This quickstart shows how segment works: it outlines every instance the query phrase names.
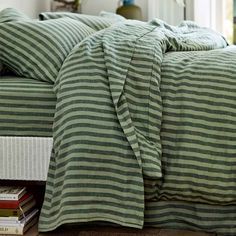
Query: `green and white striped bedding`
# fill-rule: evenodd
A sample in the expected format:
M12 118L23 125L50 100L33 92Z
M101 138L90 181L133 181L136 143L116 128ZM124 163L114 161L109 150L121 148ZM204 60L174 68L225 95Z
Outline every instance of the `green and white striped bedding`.
M53 84L64 61L74 46L83 40L87 36L95 32L93 29L76 20L62 18L48 21L13 21L0 24L0 61L18 75L43 81L49 82Z
M30 18L23 13L16 10L17 9L11 8L7 8L3 10L0 13L0 24L3 23L7 22L20 21L27 21L31 20Z
M24 14L20 12L13 8L7 8L1 11L0 12L0 24L8 22L21 21L26 21L31 19ZM4 66L2 60L0 60L0 77L8 72L8 68L6 68L5 64Z
M235 235L236 228L235 224L236 220L236 205L222 205L206 204L193 202L181 201L176 201L173 200L169 201L152 201L146 202L145 207L145 227L153 227L177 229L184 229L188 230L197 231L201 230L206 232L217 233L217 236Z
M44 82L39 81L26 78L22 78L14 76L3 76L0 80L0 136L27 136L52 137L52 127L54 114L55 110L56 98L51 84Z
M234 106L236 83L234 79L236 48L227 46L223 38L216 33L200 28L191 23L182 24L179 28L168 26L164 22L156 20L149 24L128 22L111 27L87 38L73 49L63 65L55 84L54 90L57 96L57 101L54 125L54 149L51 159L44 203L41 214L39 227L40 231L48 231L66 223L79 223L95 221L105 221L127 226L141 228L145 224L150 226L201 230L235 235L236 221L235 203L236 197L235 165L236 161L234 144L235 129Z
M151 180L146 180L146 197L145 222L146 226L198 230L216 232L220 235L236 235L236 131L235 127L236 123L235 103L236 99L236 46L231 46L223 49L209 51L181 52L170 52L165 55L162 65L162 74L161 93L163 101L163 120L161 129L163 178L154 185Z
M236 67L236 46L231 46L224 49L200 52L187 52L169 53L165 58L162 65L162 84L161 88L163 103L163 119L161 136L163 156L162 157L162 163L165 170L165 174L162 180L158 198L165 199L169 199L184 200L196 202L220 204L236 204L236 95L236 79L235 75Z
M125 18L121 19L123 18L118 16L116 17L114 13L112 18L112 14L111 14L106 17L106 13L102 14L100 15L102 16L95 16L83 14L74 13L66 12L44 12L39 14L39 19L44 21L45 20L57 19L62 18L68 18L79 21L80 22L88 26L97 31L100 30L104 29L116 23L124 20Z
M41 214L39 227L41 231L51 230L64 223L99 221L107 221L133 227L142 227L143 223L144 202L143 189L143 175L153 178L161 177L160 160L160 146L159 133L161 113L160 104L159 78L158 73L161 58L154 56L159 51L161 57L160 47L156 46L147 51L145 47L147 43L159 44L157 38L146 37L156 27L132 25L128 28L130 32L122 25L116 27L100 32L84 41L73 49L64 64L57 79L54 89L57 96L57 101L54 125L54 153L51 159L44 204ZM124 43L127 38L132 37L127 48ZM137 43L141 30L142 36L138 45ZM124 86L127 92L126 94L122 93ZM148 88L141 92L142 87ZM149 88L151 83L154 88ZM132 69L139 67L137 71ZM144 61L143 65L138 62Z
M40 99L37 108L56 106L53 122L53 135L54 141L47 182L46 192L39 223L39 231L50 231L65 223L82 223L103 221L131 227L142 228L145 224L149 226L201 230L227 235L236 235L236 182L235 119L235 98L236 82L235 78L236 50L234 46L228 47L224 39L217 33L200 28L193 23L186 22L178 27L170 26L159 20L155 20L149 23L143 23L135 21L125 21L93 34L85 38L70 51L58 72L49 78L48 83L54 83L50 102ZM21 94L31 97L36 84L44 87L46 83L31 79L33 83L28 83L31 92L25 91L21 84L29 80L20 78L20 83L9 89L16 93L22 89ZM11 80L4 79L2 88L11 86ZM6 100L10 103L15 104L9 95ZM14 109L19 109L17 105L13 105ZM70 19L63 18L63 22Z

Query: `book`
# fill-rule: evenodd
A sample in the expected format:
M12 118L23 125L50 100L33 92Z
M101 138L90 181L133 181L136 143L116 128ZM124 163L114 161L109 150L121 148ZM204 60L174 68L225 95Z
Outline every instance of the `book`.
M33 195L29 193L25 193L19 200L0 200L0 208L3 209L9 208L11 209L15 209L19 207L21 207L32 199L33 199Z
M31 213L26 216L23 221L16 223L1 223L0 226L0 234L3 235L15 234L16 235L22 235L32 226L37 222L37 215L39 211L38 209L34 209Z
M26 187L22 187L6 186L0 186L0 200L19 200L26 192Z
M3 220L2 216L3 217L12 217L12 219L18 220L20 219L30 210L36 205L36 201L35 199L31 199L28 203L25 204L21 207L19 207L15 209L0 209L0 221L1 219Z
M4 221L0 222L0 227L3 226L7 226L5 225L9 226L21 224L27 224L27 221L28 223L30 219L33 218L34 214L35 216L37 212L38 214L39 210L38 209L34 209L28 213L23 219L16 221L7 221L7 219L4 223Z

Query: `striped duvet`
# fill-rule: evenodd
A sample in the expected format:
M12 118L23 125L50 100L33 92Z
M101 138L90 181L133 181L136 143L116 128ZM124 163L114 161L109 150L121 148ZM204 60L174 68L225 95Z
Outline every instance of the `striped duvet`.
M50 163L45 197L39 224L40 231L52 230L65 223L79 223L104 221L130 227L142 228L144 224L157 227L184 228L217 232L230 235L236 235L236 153L235 144L236 132L235 128L236 118L235 113L236 83L235 76L236 58L235 47L227 47L226 43L220 35L198 27L190 22L177 27L172 27L158 20L148 23L128 22L115 25L89 36L74 48L66 59L55 82L54 89L57 99L53 128L54 147Z

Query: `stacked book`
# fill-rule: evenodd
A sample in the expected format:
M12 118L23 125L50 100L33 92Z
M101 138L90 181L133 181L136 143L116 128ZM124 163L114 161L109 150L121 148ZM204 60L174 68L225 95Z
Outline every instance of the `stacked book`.
M31 193L27 192L27 189L24 187L0 186L0 235L4 234L5 235L10 234L21 235L37 222L38 209L36 209L36 201L34 197Z

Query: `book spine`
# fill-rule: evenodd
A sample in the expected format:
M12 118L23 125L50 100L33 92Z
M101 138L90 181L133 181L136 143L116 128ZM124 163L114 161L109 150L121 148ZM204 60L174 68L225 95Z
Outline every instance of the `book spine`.
M15 209L19 207L19 205L20 205L18 201L12 201L12 204L11 202L7 203L9 202L5 203L1 203L0 201L0 208L3 209L11 209L9 208L14 209Z
M0 235L7 235L12 234L19 235L23 235L23 227L22 225L19 225L15 226L6 226L2 227L1 225L0 230Z
M0 209L15 209L19 207L20 205L21 207L32 199L33 199L33 195L31 194L26 193L20 200L0 200Z
M29 214L28 214L20 220L19 219L18 217L0 217L0 227L7 226L5 225L18 224L25 223L26 221L26 223L31 220L34 216L38 214L39 210L37 209L32 210Z
M0 194L0 200L18 200L18 195L14 194Z
M14 210L16 209L0 209L0 217L9 217L7 216L12 217L16 216L14 217L18 217L23 214L22 213L19 209Z
M3 226L1 225L4 221L4 223L9 222L14 222L19 223L19 217L0 217L0 226Z

